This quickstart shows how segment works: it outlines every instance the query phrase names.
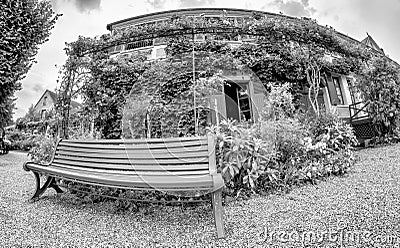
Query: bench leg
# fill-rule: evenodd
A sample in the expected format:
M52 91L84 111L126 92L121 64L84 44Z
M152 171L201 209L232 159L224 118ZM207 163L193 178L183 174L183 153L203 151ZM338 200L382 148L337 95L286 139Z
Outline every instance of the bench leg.
M224 230L223 214L222 199L222 189L216 191L211 194L212 201L212 205L215 222L217 233L218 238L224 238L225 235Z
M31 199L31 201L35 201L46 191L48 187L50 187L56 190L57 193L63 193L62 189L55 183L55 178L50 176L48 177L46 181L42 187L40 187L40 178L39 173L35 172L32 173L34 174L36 181L36 191Z

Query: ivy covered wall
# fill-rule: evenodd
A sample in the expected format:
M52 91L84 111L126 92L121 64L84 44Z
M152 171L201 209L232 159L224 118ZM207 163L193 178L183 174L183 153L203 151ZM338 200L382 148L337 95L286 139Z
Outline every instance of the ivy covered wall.
M195 90L196 94L205 96L208 90L212 90L210 82L217 86L215 78L224 70L239 69L244 66L252 71L268 90L269 85L288 83L292 92L296 95L301 90L307 89L307 96L312 110L317 116L321 111L318 96L322 88L329 85L330 72L359 78L370 61L380 56L367 47L350 39L345 39L331 28L320 26L314 20L289 18L278 15L273 17L256 14L239 23L222 14L220 17L207 18L184 16L175 16L161 23L151 23L114 30L113 33L94 38L82 38L68 45L68 59L65 67L61 90L66 93L60 99L61 104L59 110L64 113L69 99L76 93L83 96L88 115L92 117L99 132L106 138L120 138L122 131L121 121L127 97L131 106L137 106L147 109L142 115L147 117L141 126L145 127L147 137L164 135L157 132L172 124L162 118L175 115L177 122L185 124L187 130L182 134L181 130L167 135L190 135L203 117L197 115L203 110L199 108L195 119L192 98L193 76L189 73L192 66L191 52L195 51L196 73L195 71L196 84L202 80L204 88ZM160 61L146 61L146 53L133 53L115 57L108 54L114 47L131 42L151 40L154 38L162 38L166 43L166 58ZM248 35L253 38L252 42L244 42L239 46L231 46L223 40L238 35ZM193 43L193 37L197 34L209 34L214 38ZM146 95L148 101L132 102L135 94L137 100ZM79 70L86 76L80 78ZM332 56L332 60L327 59L327 55Z

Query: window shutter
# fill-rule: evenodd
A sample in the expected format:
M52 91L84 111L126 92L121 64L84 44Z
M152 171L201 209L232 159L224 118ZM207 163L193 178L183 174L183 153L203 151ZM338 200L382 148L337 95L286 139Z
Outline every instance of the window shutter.
M264 102L265 96L262 92L261 94L255 94L252 100L254 105L253 106L253 117L255 121L259 120L261 113L264 107Z
M326 81L327 79L327 84L329 95L330 100L332 105L336 106L336 105L340 104L340 101L337 95L335 85L334 87L333 81L331 76L327 76Z
M212 117L212 123L214 124L218 123L217 122L216 114L218 113L218 118L219 122L226 118L226 109L225 96L221 94L222 95L212 95L210 98L210 103L211 111L213 112Z

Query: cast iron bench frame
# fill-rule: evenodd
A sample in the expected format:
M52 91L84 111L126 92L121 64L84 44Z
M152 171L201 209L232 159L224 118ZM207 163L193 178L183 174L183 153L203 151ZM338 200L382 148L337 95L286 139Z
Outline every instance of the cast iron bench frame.
M136 140L132 139L124 140L58 140L50 163L42 164L29 161L24 163L23 168L27 171L32 171L36 180L36 190L31 200L37 200L48 188L52 188L58 193L64 192L57 183L56 178L92 185L135 190L153 190L167 192L203 192L210 193L213 212L218 238L224 238L222 196L222 191L224 184L221 174L217 173L215 153L215 138L211 135L204 137L196 137ZM47 179L43 186L40 185L40 175L46 175Z

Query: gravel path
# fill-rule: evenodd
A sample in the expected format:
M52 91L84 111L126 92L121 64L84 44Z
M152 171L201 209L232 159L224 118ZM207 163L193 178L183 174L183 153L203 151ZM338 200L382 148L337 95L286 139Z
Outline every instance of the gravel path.
M33 175L22 170L22 162L27 159L25 154L13 152L0 157L0 247L172 247L191 246L204 247L376 247L400 247L400 144L398 145L362 150L357 153L360 159L351 172L344 177L333 177L315 185L309 185L297 188L287 194L253 198L247 201L232 202L225 206L225 228L228 236L223 240L216 240L211 208L208 204L198 205L194 207L168 207L158 206L136 213L113 211L112 203L76 204L73 197L67 194L56 196L51 189L39 202L28 203L29 195L34 188Z

